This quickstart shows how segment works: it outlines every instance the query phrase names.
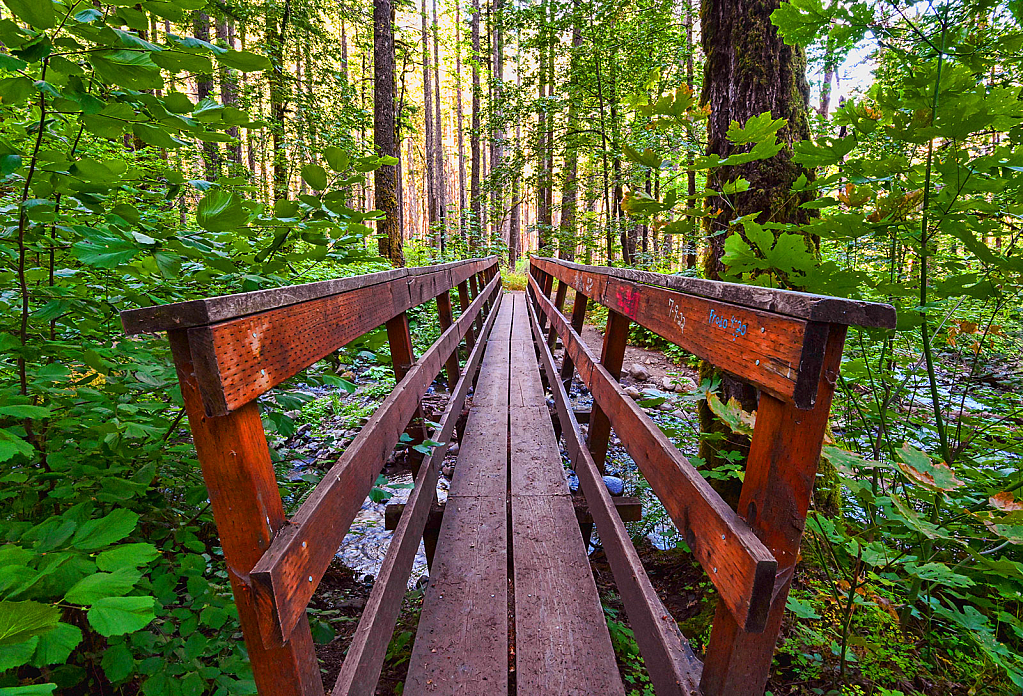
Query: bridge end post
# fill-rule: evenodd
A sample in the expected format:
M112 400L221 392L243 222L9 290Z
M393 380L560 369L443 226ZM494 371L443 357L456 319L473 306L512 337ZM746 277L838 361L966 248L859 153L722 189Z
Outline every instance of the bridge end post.
M823 362L814 409L801 410L794 404L761 392L757 417L737 512L745 518L755 533L776 558L778 567L765 630L753 633L738 625L728 608L719 602L705 659L701 685L704 696L758 696L764 693L792 579L811 498L847 329L844 325L830 324L823 352Z
M207 416L199 389L186 329L175 329L168 333L185 407L220 539L245 641L257 688L260 696L323 696L324 691L308 621L305 615L281 647L266 647L258 618L255 599L249 582L249 573L269 547L274 535L287 523L257 403L252 401L226 415Z

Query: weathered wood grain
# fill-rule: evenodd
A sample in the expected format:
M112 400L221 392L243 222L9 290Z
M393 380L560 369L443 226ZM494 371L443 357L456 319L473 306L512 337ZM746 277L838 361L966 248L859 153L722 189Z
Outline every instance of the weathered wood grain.
M571 321L571 325L576 332L581 334L585 319L585 315L587 310L588 298L579 291L575 291ZM561 373L561 379L566 385L570 384L574 374L574 366L569 356L565 352L563 359Z
M298 285L154 306L121 312L122 325L128 335L146 332L156 332L216 323L243 316L280 308L393 281L406 279L415 274L451 271L454 278L463 278L484 268L491 268L498 263L494 256L420 268L396 269L375 273Z
M623 522L637 522L642 520L642 502L640 498L629 496L613 496L611 500L618 515ZM392 503L385 506L384 525L385 530L393 531L397 529L406 507L405 503ZM580 494L573 494L572 499L576 517L580 524L594 522L584 497ZM435 503L431 506L425 528L433 527L439 530L445 505Z
M616 381L620 379L628 336L630 319L611 309L608 314L601 354L601 364L610 376ZM611 423L600 404L595 401L592 406L588 435L588 448L601 473L605 470L606 455L611 431ZM563 321L563 317L559 312L559 319Z
M611 504L617 500L610 496L593 459L582 443L577 422L564 386L554 378L556 367L550 350L540 350L541 363L553 387L556 407L561 424L566 449L580 479L580 485L587 499L588 512L597 525L602 544L656 693L660 696L694 696L699 693L699 683L702 666L654 589L624 526L622 516L611 513ZM535 341L540 344L543 337L534 311L530 311Z
M571 501L550 415L545 405L524 295L514 294L511 380L525 386L518 392L526 396L517 403L514 392L508 409L511 424L510 475L512 540L515 598L515 657L517 690L522 693L579 695L624 693L602 610Z
M438 295L436 299L438 314L438 318L442 333L453 323L453 317L450 294L450 289ZM459 373L460 369L459 364L458 351L457 346L445 363L446 374L449 390L454 390L455 385L459 379Z
M459 308L461 313L465 313L470 305L471 301L468 292L467 281L465 280L457 284L459 303ZM465 335L466 344L469 351L473 349L475 342L475 333L474 326L471 324Z
M470 496L449 498L438 542L440 551L427 589L403 692L408 695L465 696L508 694L508 645L507 518L505 490L498 496Z
M419 407L419 402L444 362L481 310L484 297L499 292L501 280L498 276L468 309L419 359L374 414L339 460L322 479L289 523L280 530L270 547L251 572L264 643L274 645L285 639L302 616L316 586L329 564L377 475L409 421Z
M719 606L715 617L701 684L706 696L760 696L765 688L792 578L811 497L846 333L845 325L831 324L816 406L812 411L799 410L766 394L761 394L756 423L738 507L757 534L777 558L779 567L766 628L758 635L744 630L723 607Z
M254 402L227 416L209 417L205 414L194 373L185 330L173 330L169 336L185 407L217 527L255 681L260 693L269 696L322 696L323 688L308 622L303 612L291 633L291 641L283 647L265 647L260 637L256 605L249 583L249 572L270 545L272 536L285 524L284 511L258 407Z
M558 259L532 257L531 261L547 272L560 277L567 276L571 284L574 271L591 272L600 276L665 287L691 295L808 320L890 329L895 327L896 313L891 305L817 295L806 293L700 279L683 276L659 274L632 269L587 266ZM586 284L592 279L599 293L594 295L582 288L584 293L595 299L603 296L600 278L583 279ZM581 289L576 283L572 286Z
M563 316L555 311L550 300L540 297L540 308L555 325L566 351L572 357L582 381L591 391L595 404L599 404L632 457L661 501L739 624L751 632L762 631L766 622L777 565L773 556L745 522L720 497L709 484L601 365L597 363L577 333L571 330ZM532 279L529 284L535 298L540 296L538 285Z
M432 510L440 465L444 458L473 376L481 361L486 344L481 341L469 356L463 376L454 384L451 397L439 422L440 428L430 437L441 444L424 461L398 523L343 663L332 693L353 696L374 694L386 652L407 586L415 555ZM496 313L492 312L482 328L484 340L493 325ZM494 300L499 304L502 298L499 292Z

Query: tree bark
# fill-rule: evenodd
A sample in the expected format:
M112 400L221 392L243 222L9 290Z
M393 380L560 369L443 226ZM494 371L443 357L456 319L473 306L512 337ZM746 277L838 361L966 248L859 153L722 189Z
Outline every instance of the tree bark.
M471 170L470 181L471 186L470 203L472 218L469 235L469 253L474 256L478 247L481 230L481 186L480 119L480 77L479 73L480 51L480 30L479 23L480 5L479 0L473 0L471 24L472 58L472 111L470 141Z
M434 59L435 117L434 138L435 160L435 182L437 201L437 219L439 226L439 247L442 254L445 252L447 241L446 214L447 198L444 158L444 147L443 124L441 113L441 71L439 53L439 36L437 2L433 0L433 22L432 26Z
M490 162L492 183L491 206L493 230L495 237L504 238L504 216L503 193L501 182L501 168L503 156L503 142L505 137L503 121L504 78L503 45L503 0L493 0L492 39L492 72L493 94L491 114L492 124L492 135L490 153Z
M395 127L395 88L393 20L393 9L391 0L374 0L374 139L378 156L398 157ZM378 224L380 253L396 267L404 266L397 185L398 179L397 165L383 165L374 172L375 207L386 215Z
M286 0L279 14L277 2L269 3L266 18L266 38L267 48L272 67L268 74L269 88L272 152L273 182L272 188L273 200L286 199L288 194L288 158L285 142L285 119L288 93L284 72L284 52L285 34L291 19L291 7L290 0Z
M547 121L549 117L547 110L547 100L549 88L547 67L548 67L546 44L550 41L549 34L548 1L544 0L542 8L542 21L538 51L538 68L539 72L538 87L536 172L537 200L537 219L538 253L544 255L547 251L550 233L551 212L549 206L549 183L547 167L548 131Z
M424 99L425 167L426 199L428 207L428 222L431 227L438 220L436 161L434 135L434 125L433 96L431 86L431 64L429 48L429 25L426 0L422 0L421 9L421 31ZM440 236L436 234L433 245L439 249L440 245Z
M561 214L559 240L559 257L565 259L574 261L578 238L577 232L578 170L578 131L580 127L578 119L578 108L581 73L581 49L583 41L579 5L579 0L573 0L573 16L572 48L569 70L569 83L567 89L569 99L564 150L563 179L561 202Z
M219 176L220 160L220 153L216 143L203 142L205 178L209 181L213 181ZM194 34L197 39L208 42L210 38L210 18L206 13L196 11L194 18ZM197 97L199 102L213 97L213 74L196 74Z
M511 194L512 202L509 224L509 268L514 272L517 262L521 255L521 230L522 226L521 203L521 180L519 168L517 166L513 173ZM521 92L521 33L516 32L516 59L515 63L517 92ZM521 119L516 119L515 132L515 148L517 152L521 146Z
M749 118L768 112L787 121L777 134L784 147L773 159L711 170L707 187L719 191L722 184L741 176L750 182L749 190L726 201L718 198L707 199L709 209L728 211L708 221L707 235L708 251L703 263L706 278L720 280L725 269L721 261L725 239L740 230L729 228L728 220L756 212L760 221L807 223L809 213L799 207L807 198L791 193L791 184L802 174L813 175L792 160L794 143L810 137L808 106L809 88L805 77L806 57L801 47L785 45L769 17L779 5L779 0L702 0L701 20L702 44L706 59L702 102L710 107L707 153L727 157L734 149L725 136L731 122L745 123ZM724 462L721 452L738 451L748 455L750 439L733 434L701 401L699 411L702 433L700 456L712 467ZM721 399L726 402L734 396L748 412L757 409L757 392L752 386L722 373L721 378ZM735 507L742 484L735 478L716 486L727 502ZM701 379L713 375L713 368L704 362L700 368Z
M456 108L457 130L458 170L459 198L459 234L464 238L464 212L466 208L466 182L464 136L464 119L462 95L461 27L461 2L456 2L455 36L456 64Z
M237 107L238 101L238 85L236 73L222 64L219 69L219 74L221 101L224 106ZM218 20L216 25L217 37L233 49L235 48L233 20L229 20L226 15L222 15ZM241 165L242 160L240 135L238 126L231 126L227 132L231 137L235 138L237 142L227 143L227 157L230 162L236 165ZM226 8L221 4L221 12Z
M694 9L693 4L694 0L686 0L686 9L687 13L686 22L687 60L686 59L687 84L690 90L694 90L694 59L695 45L693 39ZM691 218L692 228L686 243L686 268L691 269L695 268L697 259L697 250L700 234L698 219L695 215ZM691 152L687 158L690 169L687 173L687 194L690 198L689 206L696 207L696 174L692 167L695 160ZM695 140L695 133L690 131L689 136L691 140Z

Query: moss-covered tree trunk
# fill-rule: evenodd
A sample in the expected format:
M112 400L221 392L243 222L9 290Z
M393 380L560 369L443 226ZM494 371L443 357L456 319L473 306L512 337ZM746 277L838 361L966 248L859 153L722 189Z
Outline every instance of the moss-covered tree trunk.
M374 4L374 140L378 156L399 157L395 126L395 64L392 4L390 0L377 0ZM394 267L404 266L402 230L400 225L398 189L398 166L385 165L378 168L374 174L375 207L386 215L378 224L380 253L391 261Z
M708 251L702 263L707 279L720 280L725 270L721 260L726 236L741 232L728 222L750 213L759 213L758 221L807 223L810 212L799 207L807 198L791 193L792 183L802 174L813 175L792 159L794 143L810 137L808 114L809 88L805 75L806 59L802 48L785 44L769 17L780 4L779 0L702 0L701 13L702 44L706 58L702 102L710 107L707 153L726 158L734 148L725 136L731 122L745 123L748 119L766 112L787 122L777 134L784 146L774 158L714 170L708 182L709 189L720 190L723 183L741 176L750 182L749 190L733 197L708 199L709 208L721 212L710 220L706 232ZM705 402L700 405L700 420L703 433L699 455L712 467L725 463L724 452L737 451L745 456L749 449L749 439L732 433L726 425L714 417ZM757 409L757 394L753 387L728 375L721 375L721 400L736 398L748 412ZM737 503L741 484L735 478L719 483L719 492L734 507ZM701 365L701 377L709 377L713 371L708 364ZM834 505L834 493L825 492L825 507Z

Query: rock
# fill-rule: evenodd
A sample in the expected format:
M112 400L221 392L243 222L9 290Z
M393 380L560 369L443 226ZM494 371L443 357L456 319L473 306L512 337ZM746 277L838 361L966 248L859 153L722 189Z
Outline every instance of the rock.
M579 480L577 476L573 470L569 469L565 471L566 479L569 485L570 490L574 492L578 491L579 487Z
M658 409L663 412L670 412L675 410L675 406L670 402L665 402L661 403L658 407Z
M628 370L630 376L637 381L644 381L649 380L650 374L646 367L638 363L633 363Z
M459 443L455 442L448 446L447 455L457 455L459 451Z
M363 579L363 583L368 585L372 585L375 581L375 577L374 576L370 574L366 574Z
M308 434L312 427L311 423L306 423L299 427L296 431L293 437L297 438L301 436Z
M353 597L340 602L335 606L339 609L353 609L360 610L365 608L366 603L366 599L362 597Z
M642 392L637 388L633 386L625 387L625 393L634 400L642 397Z
M668 376L664 376L661 380L660 384L662 389L669 392L674 390L675 382L672 378Z
M454 471L454 466L445 464L442 468L442 474L449 479L453 477Z
M603 476L603 480L609 492L613 496L621 496L624 492L624 480L618 477L605 475Z
M299 410L291 410L285 412L285 416L293 420L294 420L300 417L301 413Z

